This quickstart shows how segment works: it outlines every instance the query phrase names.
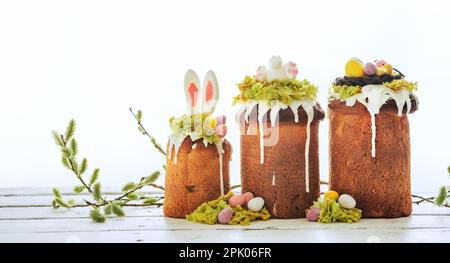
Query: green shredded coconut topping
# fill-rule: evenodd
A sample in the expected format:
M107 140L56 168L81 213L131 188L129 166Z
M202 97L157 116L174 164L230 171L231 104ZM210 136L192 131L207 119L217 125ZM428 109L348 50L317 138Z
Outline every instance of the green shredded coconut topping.
M178 136L185 136L192 135L192 137L198 139L202 139L210 143L214 143L219 142L220 138L215 132L216 119L211 118L207 118L207 114L201 114L189 115L185 114L178 118L170 117L169 121L172 133Z
M252 77L246 76L243 81L236 85L240 89L240 94L234 97L233 104L244 103L250 100L263 101L279 101L284 104L289 105L292 101L306 99L315 100L317 96L317 86L313 85L307 80L276 80L271 82L263 81L258 81L255 76Z
M343 100L358 94L362 92L362 86L336 85L332 84L331 89L330 87L329 94L330 98L335 98ZM397 79L390 82L383 83L384 86L396 92L400 91L400 90L404 89L410 92L416 91L419 83L405 80L406 79Z
M186 219L190 221L212 225L217 223L218 219L218 215L222 209L229 207L228 200L233 196L233 192L229 192L225 195L221 196L217 199L203 203L196 210L190 214L186 216ZM257 212L250 211L243 208L239 206L235 206L237 207L232 208L234 213L232 218L227 224L234 225L249 225L251 221L260 220L268 220L271 216L267 209L264 208Z
M361 218L362 214L362 210L358 209L359 208L348 209L340 207L337 201L325 199L326 200L319 200L314 202L313 206L321 209L318 221L320 223L331 223L338 222L353 223L358 222Z
M405 89L409 91L410 92L416 91L417 89L418 83L416 82L411 82L404 79L399 79L389 82L383 83L383 85L392 90L397 92L401 90L401 89Z

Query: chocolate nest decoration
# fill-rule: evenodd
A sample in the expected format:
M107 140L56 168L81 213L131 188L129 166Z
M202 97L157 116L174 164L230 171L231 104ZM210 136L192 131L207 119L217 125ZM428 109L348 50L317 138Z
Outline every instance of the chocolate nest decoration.
M346 77L348 76L340 77L336 78L334 85L339 86L345 85L350 86L356 86L375 85L382 84L386 82L391 82L391 81L404 78L404 76L401 72L394 68L394 69L398 74L394 75L384 74L386 75L379 76L375 76L353 77Z

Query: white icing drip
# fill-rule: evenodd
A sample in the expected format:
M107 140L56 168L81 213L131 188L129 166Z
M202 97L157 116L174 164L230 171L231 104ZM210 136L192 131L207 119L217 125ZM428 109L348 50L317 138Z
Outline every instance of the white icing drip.
M177 156L182 143L183 143L185 139L188 136L178 136L174 134L171 134L169 138L169 158L171 158L172 149L174 152L173 160L174 164L177 164Z
M197 145L197 143L194 143L191 148L194 149L196 149Z
M274 216L278 216L277 215L276 203L275 202L272 210L274 215Z
M310 126L312 121L314 117L314 108L313 108L316 104L316 102L312 101L305 101L301 104L303 108L307 115L306 139L305 146L305 179L306 191L308 194L310 190L309 183L309 158L310 138Z
M272 181L272 186L275 186L275 181L276 177L275 172L273 172Z
M264 102L260 103L255 101L250 101L244 105L238 112L236 118L240 125L240 119L243 113L246 122L249 123L249 117L254 107L258 106L257 123L259 127L259 131L260 153L260 163L263 164L264 162L264 126L263 119L265 114L270 110L270 118L272 127L275 125L280 111L285 109L290 108L294 115L294 121L297 123L299 119L298 111L300 106L303 108L307 115L307 126L305 148L305 176L306 192L309 192L309 158L310 136L310 125L314 118L314 107L317 103L312 100L297 100L288 105L278 102L273 102L271 106L269 106ZM251 127L251 123L245 134L249 135Z
M224 195L224 186L223 169L223 152L224 154L223 145L223 140L219 141L220 142L215 143L219 156L219 163L220 183L221 195Z
M259 137L260 143L260 163L263 164L264 162L264 127L263 120L264 116L270 109L270 107L265 103L260 103L258 106L258 117L259 133L260 139Z
M367 109L371 117L371 129L372 133L371 144L371 154L374 159L376 156L376 114L378 114L381 108L388 100L393 99L397 106L397 112L398 116L401 116L406 103L406 114L409 114L411 110L411 105L410 92L405 89L403 89L398 92L396 92L388 88L383 85L367 85L362 88L362 92L354 96L350 97L345 100L347 106L354 106L357 101L364 105ZM414 94L412 95L416 98Z

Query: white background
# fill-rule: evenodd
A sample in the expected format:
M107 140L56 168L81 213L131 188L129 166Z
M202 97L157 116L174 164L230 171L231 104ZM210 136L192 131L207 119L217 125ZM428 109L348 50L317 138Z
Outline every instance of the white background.
M164 159L137 130L128 107L144 110L144 122L149 131L164 145L169 132L168 117L185 113L182 81L186 69L194 68L202 78L207 69L214 69L219 78L221 97L216 113L226 113L229 120L229 139L234 146L234 158L232 162L232 184L239 184L239 146L238 133L233 118L236 109L231 106L232 97L238 93L235 84L247 74L253 74L259 64L266 64L269 57L274 54L298 62L300 78L307 78L319 86L319 102L326 108L328 89L335 77L342 75L345 61L354 55L365 61L384 58L407 75L407 79L419 82L420 111L410 116L412 151L412 179L414 191L436 191L440 185L448 182L446 169L450 164L449 79L450 40L448 28L450 24L449 7L445 1L224 1L14 1L0 1L0 187L23 186L70 186L76 183L75 177L61 166L59 152L50 135L52 129L64 130L68 120L73 117L78 121L77 137L82 155L89 157L90 167L100 167L103 185L117 186L127 181L135 180L161 167ZM320 128L320 161L322 179L327 179L328 123L323 121Z

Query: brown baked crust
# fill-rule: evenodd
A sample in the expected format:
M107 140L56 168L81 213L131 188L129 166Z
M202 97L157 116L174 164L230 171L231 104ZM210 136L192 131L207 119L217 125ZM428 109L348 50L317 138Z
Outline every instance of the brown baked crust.
M409 126L407 115L398 116L396 107L384 107L376 117L376 158L371 158L371 119L366 107L358 102L351 108L338 101L329 102L328 116L330 121L329 132L329 186L331 190L352 195L357 200L357 207L363 210L363 217L374 217L393 218L411 215L412 211L410 177L410 149Z
M208 201L218 198L221 193L220 185L219 156L216 146L209 143L207 148L200 140L195 142L197 144L195 149L192 148L193 143L188 136L182 144L177 156L177 164L173 164L174 149L166 160L165 191L165 196L163 209L165 216L171 217L182 218L191 213L202 203ZM231 157L232 150L229 142L225 140L223 143L224 154L223 155L223 166L224 192L227 193L230 189L229 164Z
M305 177L305 157L306 125L306 114L301 108L299 122L295 124L291 110L287 109L280 113L280 119L285 119L279 122L279 141L275 146L264 146L264 164L260 164L260 155L259 132L255 135L245 135L244 130L249 126L241 118L241 174L242 192L251 192L256 196L262 197L265 201L265 206L269 211L273 218L301 218L305 217L305 212L320 195L319 161L318 154L318 132L319 118L312 122L310 129L309 170L310 176L310 191L306 194ZM273 185L273 174L275 174L275 185ZM267 121L266 117L263 121Z

